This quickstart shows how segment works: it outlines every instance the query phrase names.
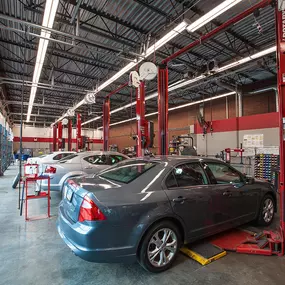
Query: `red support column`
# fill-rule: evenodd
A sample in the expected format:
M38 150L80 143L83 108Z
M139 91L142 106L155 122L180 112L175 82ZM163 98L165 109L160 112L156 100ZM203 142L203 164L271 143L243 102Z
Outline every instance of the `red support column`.
M104 151L108 151L109 145L109 134L110 116L110 99L111 98L107 97L104 102L103 107L103 149Z
M59 123L58 121L58 150L61 150L62 148L62 143L63 127L61 120Z
M137 157L145 156L144 155L144 147L143 138L145 138L145 82L141 81L140 85L136 90L136 114L137 134L137 138L136 142L137 150L136 148Z
M81 126L81 114L77 114L76 131L76 139L77 137L76 144L76 149L77 153L81 148L82 150L82 143Z
M53 138L52 151L54 152L56 151L57 137L57 125L55 125L57 124L53 125Z
M284 31L285 19L285 11L279 11L276 3L276 16L277 38L277 66L278 72L277 79L278 85L279 105L280 127L280 172L279 181L280 203L280 224L283 232L285 235L285 197L284 193L285 189L284 182L285 184L285 53L285 35Z
M158 154L161 155L168 155L168 70L166 65L161 65L158 70Z
M72 119L68 119L68 134L67 138L68 142L67 141L68 147L68 151L71 151L72 149Z

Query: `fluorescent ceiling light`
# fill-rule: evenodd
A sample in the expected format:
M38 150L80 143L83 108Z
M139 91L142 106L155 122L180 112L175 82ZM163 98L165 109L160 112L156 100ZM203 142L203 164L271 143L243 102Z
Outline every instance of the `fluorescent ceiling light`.
M274 46L250 56L234 62L222 67L217 70L215 74L222 72L223 72L232 68L263 56L272 53L276 51L276 46ZM202 75L198 76L198 77L187 80L180 80L176 82L169 85L168 91L173 91L180 88L193 83L202 79L204 79L208 77L204 75ZM124 106L118 108L111 111L110 114L113 114L126 109L137 104L134 100L134 102L127 104ZM146 101L154 98L158 96L158 92L155 92L145 97ZM101 117L98 117L91 119L81 124L83 125L87 124L93 121L95 121L101 119Z
M193 32L197 30L203 26L208 23L212 20L231 8L243 0L227 0L225 1L224 1L219 5L210 11L193 23L188 26L187 29L188 32Z
M124 74L129 71L139 63L145 58L146 58L152 54L157 50L163 46L179 34L181 33L187 28L188 31L195 31L200 27L206 24L213 19L226 11L243 0L226 0L193 23L189 25L185 20L183 21L174 28L160 39L147 49L145 52L141 53L139 59L135 62L131 62L109 79L99 86L95 94L102 90L119 78ZM72 109L75 110L86 102L83 98L79 103L75 105ZM55 123L59 121L58 119Z
M254 59L256 59L271 53L276 52L276 46L274 46L269 48L252 55L239 60L224 66L218 69L217 72L222 72L227 70L231 68L245 63L250 61Z
M29 122L37 89L37 87L41 73L46 54L48 44L51 33L47 30L41 29L41 37L39 41L38 49L35 66L34 71L32 84L29 102L27 116L26 121ZM43 27L52 28L53 26L54 21L57 8L59 0L47 0L46 3L45 8L42 25Z

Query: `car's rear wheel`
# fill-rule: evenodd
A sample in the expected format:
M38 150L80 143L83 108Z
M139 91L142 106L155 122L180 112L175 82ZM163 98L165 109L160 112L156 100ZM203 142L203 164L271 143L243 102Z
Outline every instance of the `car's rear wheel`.
M272 196L270 195L265 195L261 202L259 214L257 221L259 226L267 226L271 224L274 218L275 211L274 206L274 200Z
M170 268L175 260L178 254L181 243L181 235L177 226L173 222L169 221L161 221L150 228L150 229L144 237L141 243L139 254L139 262L142 266L146 270L151 272L158 273L166 270Z

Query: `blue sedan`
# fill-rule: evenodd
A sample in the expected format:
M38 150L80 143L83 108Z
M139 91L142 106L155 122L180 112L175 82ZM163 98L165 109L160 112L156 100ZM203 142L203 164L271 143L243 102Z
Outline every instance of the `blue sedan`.
M161 272L171 267L177 255L182 244L194 241L240 225L252 221L257 221L260 225L267 226L272 222L276 208L276 194L273 188L269 183L256 180L246 177L229 165L215 159L203 159L196 157L172 157L125 160L110 168L99 173L70 180L64 186L64 197L60 204L57 224L59 234L74 253L83 259L94 262L132 262L137 261L147 270L153 272Z

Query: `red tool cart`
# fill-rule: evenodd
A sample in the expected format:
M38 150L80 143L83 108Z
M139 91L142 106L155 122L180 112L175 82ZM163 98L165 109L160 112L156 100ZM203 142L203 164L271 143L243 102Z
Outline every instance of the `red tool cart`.
M45 218L49 218L50 216L50 177L48 176L35 176L33 177L27 176L23 178L25 185L25 217L26 221L31 220L33 220ZM48 207L47 208L47 215L43 215L31 218L28 217L28 201L34 199L40 199L42 198L46 198ZM35 192L35 194L28 194L29 186L38 187L38 182L40 182L44 180L48 180L48 189L47 191L43 191L39 188L40 191Z

